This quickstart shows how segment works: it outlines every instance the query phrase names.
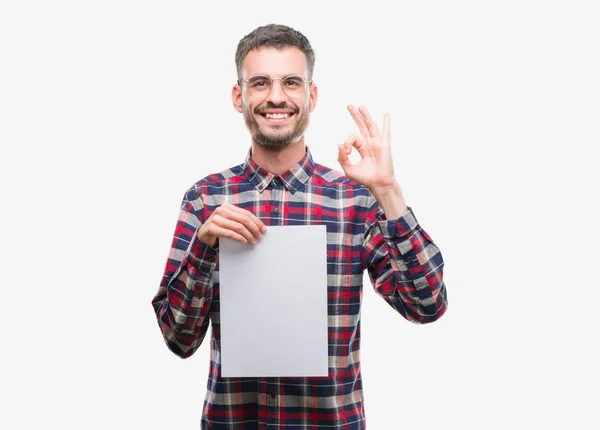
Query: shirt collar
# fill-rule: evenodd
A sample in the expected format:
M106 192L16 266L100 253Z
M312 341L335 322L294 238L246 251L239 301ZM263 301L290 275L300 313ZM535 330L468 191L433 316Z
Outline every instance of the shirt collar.
M308 180L312 175L315 169L315 164L308 146L306 146L306 151L304 157L293 167L279 176L279 178L285 187L292 193L301 188ZM261 193L262 193L276 176L260 166L251 158L252 151L251 147L246 157L245 163L243 165L243 174L250 183Z

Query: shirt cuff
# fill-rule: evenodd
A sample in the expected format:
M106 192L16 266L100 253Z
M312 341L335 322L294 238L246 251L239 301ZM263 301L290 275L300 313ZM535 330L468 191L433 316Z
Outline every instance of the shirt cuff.
M195 234L190 245L188 255L188 261L196 268L200 269L203 263L211 263L215 261L219 251L215 248L210 246L203 242L198 238L197 234Z
M413 212L411 207L408 207L408 212L399 218L394 220L381 219L377 221L382 232L383 237L387 239L402 238L409 236L418 226L418 222Z

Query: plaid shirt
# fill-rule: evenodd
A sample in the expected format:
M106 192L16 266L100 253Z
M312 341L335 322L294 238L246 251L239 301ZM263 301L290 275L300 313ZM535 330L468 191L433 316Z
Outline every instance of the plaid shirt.
M152 302L162 334L170 350L184 359L193 354L201 344L211 323L211 361L201 423L203 429L259 429L274 428L297 429L364 429L366 425L360 365L360 308L362 299L363 271L367 270L374 289L392 308L413 323L429 323L442 316L447 306L446 291L443 280L443 260L439 249L418 223L412 210L396 220L386 220L382 210L368 189L331 169L315 163L307 147L305 156L297 165L278 177L257 165L251 158L251 149L243 164L202 179L189 189L184 196L163 278ZM225 378L221 376L218 248L211 247L199 241L195 232L224 201L252 212L267 225L326 225L327 237L329 377L287 377Z

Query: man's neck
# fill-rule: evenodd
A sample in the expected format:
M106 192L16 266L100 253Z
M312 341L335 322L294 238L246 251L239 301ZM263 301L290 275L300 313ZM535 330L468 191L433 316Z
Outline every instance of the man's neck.
M253 161L266 170L275 175L280 175L295 166L305 155L306 149L304 143L304 137L298 141L290 144L278 150L271 150L263 147L254 141L252 143L252 157Z

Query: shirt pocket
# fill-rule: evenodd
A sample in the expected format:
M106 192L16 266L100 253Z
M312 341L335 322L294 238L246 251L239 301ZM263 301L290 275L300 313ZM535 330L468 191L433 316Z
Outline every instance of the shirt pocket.
M360 295L362 284L362 273L359 267L352 270L350 261L343 258L336 258L328 255L327 260L327 276L328 282L327 289L328 315L343 315L345 316L358 315L360 308L360 303L361 299Z

